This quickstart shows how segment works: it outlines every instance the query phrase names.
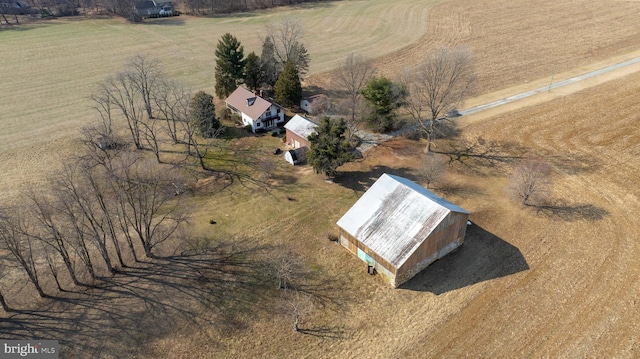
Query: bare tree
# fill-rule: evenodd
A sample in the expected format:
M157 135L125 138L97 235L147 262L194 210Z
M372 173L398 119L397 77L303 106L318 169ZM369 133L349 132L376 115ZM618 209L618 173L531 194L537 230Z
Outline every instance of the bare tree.
M66 231L62 236L64 241L69 244L88 272L92 280L97 279L93 261L90 254L91 252L85 230L82 224L82 219L78 212L77 204L73 197L67 195L69 188L65 188L66 185L63 180L60 184L57 183L53 185L56 201L56 212L60 215L59 219L61 224L57 227Z
M268 26L266 32L266 37L263 42L270 40L273 45L274 56L280 65L281 70L287 62L291 61L296 68L300 77L307 73L309 62L309 56L305 47L301 41L304 34L303 27L297 19L290 17L286 17L279 23Z
M44 292L41 286L38 269L36 262L36 240L29 234L31 229L23 210L14 206L13 208L4 210L0 212L0 248L11 254L13 260L19 264L35 287L40 297L49 297Z
M427 138L426 152L430 152L432 142L438 131L438 126L447 120L446 114L457 108L468 95L472 92L476 77L471 57L467 50L461 48L453 50L446 48L441 48L429 55L415 70L404 74L403 82L409 93L405 103L406 108L420 130Z
M13 310L8 304L2 292L2 290L0 290L0 305L6 313L10 312L14 311ZM3 266L3 263L0 263L0 267Z
M163 79L158 82L156 90L153 93L152 99L157 110L166 123L166 130L175 145L180 142L178 134L178 124L182 122L188 121L190 111L189 107L192 96L191 91L183 84L177 81Z
M427 153L423 159L419 170L420 172L420 176L426 184L426 188L429 189L432 183L436 183L441 180L444 174L446 167L446 163L439 157L433 153Z
M352 53L346 59L343 67L339 69L336 75L336 83L345 94L345 98L343 104L344 108L348 111L349 115L347 119L347 122L351 135L354 128L359 126L358 115L361 97L361 91L375 75L375 69L371 61L359 55L355 55Z
M314 116L320 116L326 114L332 107L331 99L327 96L322 95L324 96L317 96L313 101L312 107L310 110L310 114Z
M146 143L153 152L156 159L158 163L162 163L160 156L160 141L159 132L160 132L157 128L157 121L153 119L148 119L140 122L141 126L142 137Z
M152 111L152 98L158 84L164 76L160 68L158 59L149 59L145 54L137 54L126 61L125 66L125 70L128 78L141 95L145 110L149 119L153 119L154 117Z
M522 205L541 205L547 200L550 193L552 182L552 168L546 161L540 158L532 157L523 160L515 169L511 177L510 186L510 190L515 197L520 200Z
M111 97L103 86L98 93L92 95L93 107L99 116L100 121L95 125L88 127L84 131L92 144L102 149L113 148L117 145L117 138L114 131L113 116L113 103Z
M5 253L0 252L0 279L7 275L7 270L6 272L8 257L9 256L5 251ZM4 311L8 313L14 311L8 304L3 293L3 289L0 288L0 305Z
M110 101L109 106L115 105L118 108L125 119L133 141L136 148L143 149L140 126L143 119L144 109L145 106L137 86L131 79L128 73L123 72L109 79L104 83L100 85L100 90L107 96L95 96L93 101ZM107 105L101 105L103 108Z
M73 250L65 237L63 229L59 227L63 225L57 210L51 203L50 199L43 194L32 192L28 195L32 203L31 209L32 213L39 225L40 230L38 236L41 242L45 243L59 254L74 284L79 286L80 282L76 274L76 270L73 264L71 255Z
M176 173L167 168L161 168L151 165L147 161L139 160L130 162L115 173L114 184L117 189L117 195L119 214L122 218L123 231L129 228L141 243L146 256L150 258L154 256L152 252L153 248L170 238L186 220L186 216L179 203L180 197L176 195L183 191L175 189L182 187L184 182Z
M11 25L10 24L6 17L4 10L3 10L1 6L0 9L0 15L2 15L2 17L6 23L7 25Z
M288 251L279 251L272 263L270 263L270 270L275 278L276 278L278 283L277 288L280 289L295 289L295 283L303 279L307 272L303 262L297 255Z
M97 166L92 166L82 163L80 167L81 184L84 188L84 193L87 198L86 215L91 225L92 231L97 238L102 252L108 257L107 244L107 239L109 239L115 251L119 263L121 267L127 267L124 262L117 231L117 223L115 206L114 195L111 189L113 188L109 183L113 178L111 169Z
M284 307L291 317L293 322L293 331L298 332L304 331L300 327L300 323L302 319L311 313L314 308L313 302L308 294L295 290L287 290L283 295Z
M208 167L204 160L209 152L210 147L208 145L212 139L219 137L224 131L224 127L216 128L211 128L208 134L211 137L205 139L198 135L199 130L198 125L189 119L180 122L184 137L183 143L186 145L187 156L194 158L202 169L208 171L212 171L213 169Z
M72 225L79 237L90 242L96 247L110 273L115 273L115 269L112 264L107 247L107 240L110 234L110 230L108 226L109 221L105 219L100 210L100 202L105 200L104 196L94 179L88 171L80 166L65 166L62 175L55 184L54 191L61 201L65 202L69 211L73 211L75 213L68 213L68 220L75 222Z
M55 254L54 250L43 242L40 242L41 247L43 255L51 272L55 282L57 286L60 291L64 291L61 285L58 274L59 273Z

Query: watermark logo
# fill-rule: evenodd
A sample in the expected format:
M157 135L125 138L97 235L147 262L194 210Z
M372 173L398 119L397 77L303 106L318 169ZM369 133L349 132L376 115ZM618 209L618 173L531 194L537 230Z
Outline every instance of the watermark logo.
M57 359L59 351L59 344L57 340L0 340L0 359L28 358L29 359Z

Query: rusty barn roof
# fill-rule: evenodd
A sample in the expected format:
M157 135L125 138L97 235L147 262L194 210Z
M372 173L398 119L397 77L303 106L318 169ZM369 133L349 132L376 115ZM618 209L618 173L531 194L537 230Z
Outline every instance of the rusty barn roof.
M318 125L308 119L296 114L296 115L287 122L284 127L295 134L296 134L305 139L314 132Z
M470 213L460 207L449 202L408 179L387 174L383 174L362 196L337 223L340 227L397 268L401 266L447 215L451 212Z

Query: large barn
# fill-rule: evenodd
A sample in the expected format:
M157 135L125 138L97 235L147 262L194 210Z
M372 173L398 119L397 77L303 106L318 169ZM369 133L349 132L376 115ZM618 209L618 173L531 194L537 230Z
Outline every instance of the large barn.
M447 201L408 179L384 173L363 195L338 222L340 243L367 263L369 273L378 272L395 288L411 278L430 264L452 251L463 243L465 235L469 212Z

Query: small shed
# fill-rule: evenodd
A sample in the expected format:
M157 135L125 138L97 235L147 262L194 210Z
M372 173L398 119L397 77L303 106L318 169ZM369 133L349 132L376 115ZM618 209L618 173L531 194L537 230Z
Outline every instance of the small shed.
M285 125L287 146L288 145L294 148L294 149L302 147L309 147L308 136L312 134L316 129L318 125L306 118L296 114L296 115L289 120Z
M328 96L324 94L317 94L302 99L300 103L301 109L312 115L318 115L330 110L331 106L330 100Z
M387 174L383 174L362 196L337 223L339 227L339 242L366 263L369 273L379 272L393 287L397 287L411 278L430 264L449 253L462 244L464 240L469 212L456 205L451 203L429 191L423 187L405 178Z
M296 165L301 164L306 162L306 155L309 149L308 147L300 147L298 148L286 151L285 150L284 159L292 165Z

